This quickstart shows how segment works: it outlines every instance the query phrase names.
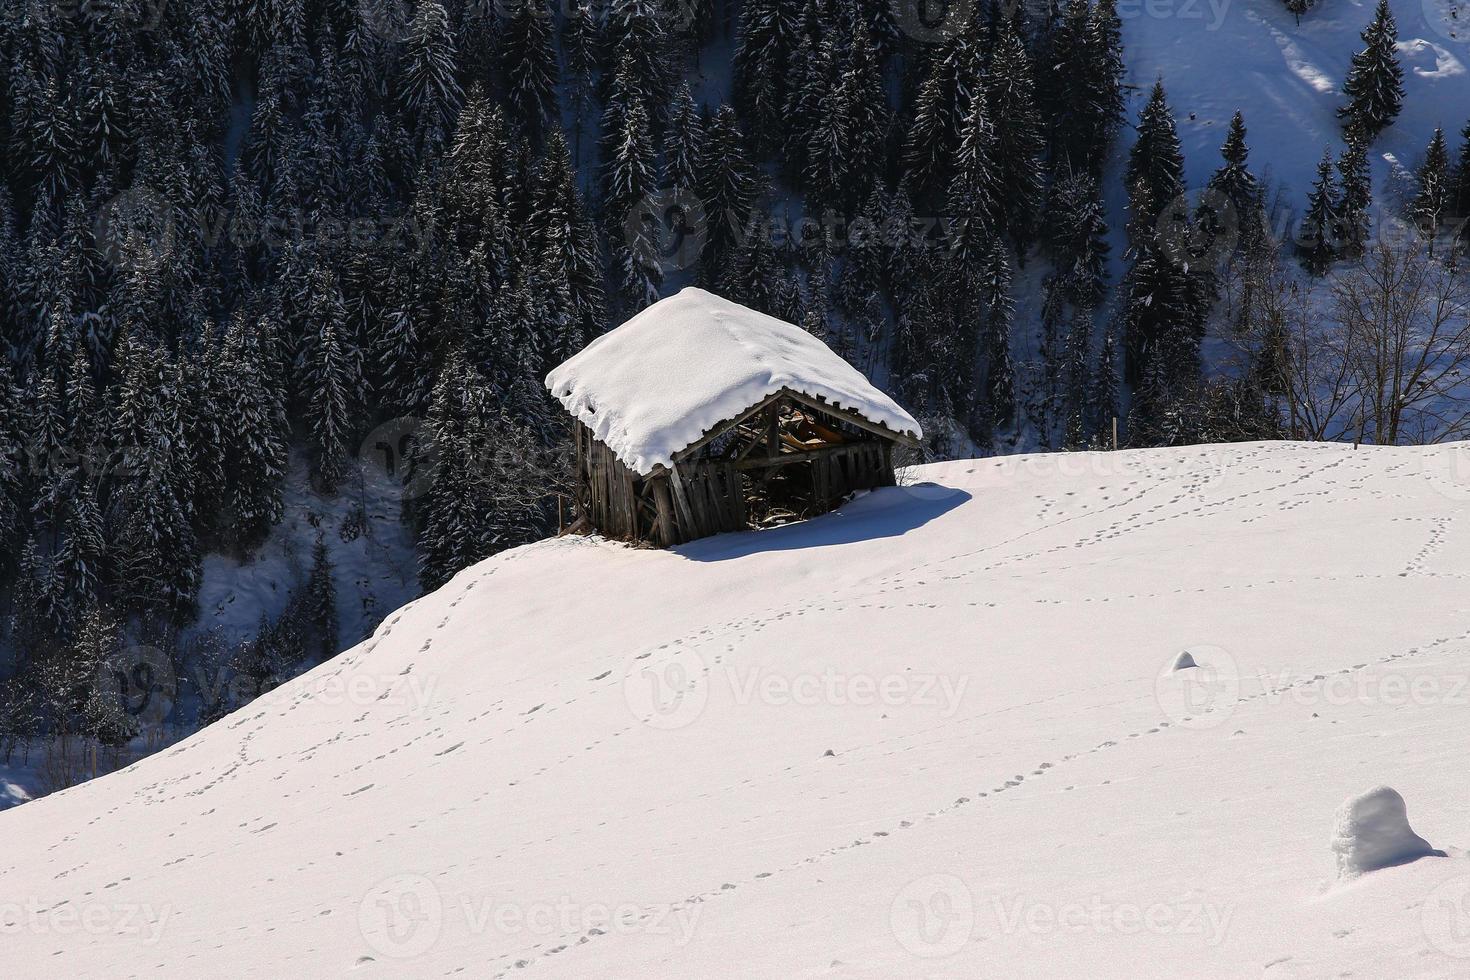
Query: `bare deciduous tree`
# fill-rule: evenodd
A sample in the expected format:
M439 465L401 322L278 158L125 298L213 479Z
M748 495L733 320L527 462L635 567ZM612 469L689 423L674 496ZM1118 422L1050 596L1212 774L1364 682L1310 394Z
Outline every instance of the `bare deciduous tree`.
M1279 400L1284 423L1291 437L1306 440L1365 439L1379 444L1428 443L1463 437L1470 432L1470 277L1456 261L1434 256L1418 238L1381 233L1358 260L1337 269L1326 280L1304 279L1273 261L1268 270L1255 270L1238 340L1266 391Z

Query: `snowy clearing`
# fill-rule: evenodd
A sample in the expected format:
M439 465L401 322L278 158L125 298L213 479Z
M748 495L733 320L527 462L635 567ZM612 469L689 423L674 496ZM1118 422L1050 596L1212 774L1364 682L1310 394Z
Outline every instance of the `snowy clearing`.
M1470 794L1463 774L1470 643L1470 447L1383 449L1280 443L955 462L920 468L910 486L874 492L805 525L711 538L664 553L569 537L504 553L390 616L373 638L173 748L123 771L5 812L0 917L8 974L19 976L502 976L836 977L987 976L1455 977L1470 973ZM1409 861L1393 800L1380 790L1339 814L1346 801L1384 784L1403 797L1414 835L1438 854ZM1339 884L1337 857L1366 853L1360 871Z

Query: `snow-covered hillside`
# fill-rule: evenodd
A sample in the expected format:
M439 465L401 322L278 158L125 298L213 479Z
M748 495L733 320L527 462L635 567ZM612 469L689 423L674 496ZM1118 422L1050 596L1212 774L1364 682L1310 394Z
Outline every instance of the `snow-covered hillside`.
M1265 444L1163 451L1019 457L928 466L907 487L876 492L809 524L711 539L665 553L570 537L491 558L389 618L372 639L175 747L127 770L0 814L0 921L6 974L17 976L426 976L705 977L1087 976L1446 977L1470 973L1470 793L1464 773L1470 648L1470 460L1463 446L1425 450ZM1395 796L1383 790L1335 817L1342 801L1384 783L1402 793L1413 834L1364 840L1395 819ZM1377 853L1423 853L1439 855L1337 881Z
M1285 193L1287 205L1301 210L1324 147L1339 155L1343 148L1341 123L1336 114L1345 101L1341 88L1352 55L1364 47L1359 34L1372 19L1376 0L1322 0L1297 23L1280 0L1125 0L1119 3L1130 85L1134 86L1131 122L1156 77L1163 77L1177 121L1191 189L1201 189L1220 162L1219 150L1233 112L1242 110L1249 133L1252 169ZM1396 205L1436 126L1442 126L1452 147L1470 116L1470 5L1457 0L1389 0L1397 26L1406 93L1403 112L1371 148L1375 201ZM1124 154L1133 141L1125 135L1119 151Z

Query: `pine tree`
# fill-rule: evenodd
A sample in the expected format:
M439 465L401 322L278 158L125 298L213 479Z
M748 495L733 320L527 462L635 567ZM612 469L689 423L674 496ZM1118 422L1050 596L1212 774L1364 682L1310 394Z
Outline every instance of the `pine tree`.
M497 59L513 114L531 133L538 133L557 118L558 61L553 41L551 14L544 0L505 0L497 8L501 15L498 37Z
M564 138L559 131L553 131L547 140L545 152L536 169L531 214L534 238L545 261L560 269L565 277L572 314L576 319L578 335L587 340L601 333L606 326L606 313L602 279L602 260L595 228L585 209ZM567 351L567 355L580 348L580 343Z
M983 342L986 366L986 384L983 408L993 444L995 430L1011 421L1015 415L1015 380L1010 348L1010 337L1014 307L1011 291L1011 273L1009 261L1003 249L995 248L989 253L979 296L984 315Z
M1338 206L1338 219L1336 236L1338 251L1349 257L1360 253L1367 238L1369 227L1369 209L1371 205L1371 177L1368 163L1366 142L1354 138L1350 130L1347 146L1337 163L1339 183Z
M1105 290L1106 264L1109 248L1107 241L1108 227L1097 181L1084 172L1062 176L1053 187L1045 223L1044 251L1051 259L1062 297L1067 303L1093 310L1101 307Z
M687 83L680 86L674 97L665 134L662 179L663 188L669 192L697 193L704 132L698 109Z
M573 3L563 21L562 48L566 59L567 81L573 116L573 153L575 158L581 158L581 143L586 113L593 100L592 84L597 61L598 27L596 15L590 3Z
M849 186L845 191L849 202L864 201L886 168L892 113L887 98L881 65L864 29L855 29L848 51L847 63L839 84L845 93L849 171Z
M738 32L732 67L735 106L746 123L753 147L763 156L771 153L781 145L784 128L782 117L788 96L786 88L789 59L797 40L798 27L786 0L749 0L740 10Z
M709 122L698 164L698 185L707 223L705 242L700 256L701 270L707 280L715 279L746 233L761 187L760 174L747 153L745 139L732 106L721 106Z
M1323 275L1337 257L1337 235L1341 221L1340 204L1332 178L1332 164L1330 152L1324 151L1308 201L1303 223L1300 251L1303 266L1315 275Z
M1110 445L1113 422L1119 415L1119 395L1116 348L1114 334L1108 330L1104 336L1094 377L1091 398L1091 410L1093 414L1095 430L1104 434Z
M1370 144L1384 128L1392 123L1401 110L1404 96L1403 71L1396 53L1397 28L1387 0L1379 0L1373 22L1360 34L1365 46L1363 50L1353 55L1343 90L1349 101L1338 113L1346 124L1360 127L1366 141Z
M447 13L438 0L422 0L416 7L413 20L404 47L399 101L421 141L437 147L449 136L452 123L460 109L463 93L457 78L455 41Z
M345 313L339 288L328 270L320 269L314 274L307 322L312 325L310 333L304 338L297 365L302 397L307 408L316 484L325 492L334 493L346 475L349 454L355 448L353 437L356 430L362 389L361 354L345 328Z
M950 248L961 262L975 265L981 262L997 229L997 216L1003 191L997 179L995 132L983 89L975 93L967 115L956 160L956 170L949 194L949 204L952 227Z
M1162 81L1157 80L1148 101L1140 113L1136 141L1130 152L1125 181L1130 193L1130 241L1137 243L1140 235L1153 236L1158 217L1167 208L1172 207L1184 190L1182 152L1173 117L1168 105Z
M1470 217L1470 123L1461 129L1461 143L1450 176L1450 214L1462 237L1465 235L1465 220Z
M912 108L910 126L905 139L902 158L906 180L910 186L921 193L931 192L947 184L952 159L953 137L945 111L944 78L938 70L931 70L920 86Z
M334 567L323 536L319 533L312 548L312 565L304 588L299 612L303 634L308 646L307 653L319 662L330 658L339 652L336 589L333 577Z
M1036 109L1030 61L1023 42L1013 25L1008 22L1002 28L986 83L987 104L994 128L993 137L1000 224L1022 258L1033 240L1033 225L1040 207L1042 191L1042 154L1044 147L1040 119Z
M1248 150L1243 116L1238 110L1232 118L1226 140L1220 150L1224 163L1211 176L1195 222L1212 243L1233 230L1237 235L1238 247L1249 250L1254 247L1265 232L1262 188L1247 166ZM1227 217L1223 210L1227 204L1231 214ZM1234 229L1227 227L1227 221L1234 222Z
M656 130L668 101L671 84L670 36L657 0L609 0L604 21L604 79L612 81L627 94L635 95L649 117L650 130Z
M222 429L224 465L231 478L227 483L223 525L233 551L245 555L264 540L271 527L280 521L283 511L282 488L285 472L289 430L285 413L283 387L267 342L261 337L267 325L239 312L232 320L223 343L223 373L227 380L224 397L229 424Z
M176 375L160 352L128 337L122 357L124 371L112 439L119 450L120 464L113 468L107 520L113 555L111 593L122 612L159 613L180 621L192 615L200 577L200 562L187 489L193 486Z
M620 65L604 115L603 202L614 268L613 276L622 310L632 313L657 300L662 274L656 231L652 226L648 206L655 179L655 153L647 111L632 77L634 69L631 61Z
M1425 152L1425 158L1418 172L1418 192L1409 207L1408 216L1428 241L1430 254L1433 254L1435 240L1441 232L1449 213L1451 191L1449 156L1442 129L1437 127Z

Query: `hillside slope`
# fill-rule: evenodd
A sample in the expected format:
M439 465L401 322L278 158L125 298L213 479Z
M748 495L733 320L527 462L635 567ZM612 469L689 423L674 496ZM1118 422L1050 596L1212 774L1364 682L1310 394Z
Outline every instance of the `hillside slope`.
M952 462L921 469L922 484L876 492L807 525L710 539L672 552L638 551L589 539L550 541L494 557L390 617L373 638L174 748L124 771L0 814L0 922L7 973L18 976L499 976L793 976L1463 976L1470 962L1470 867L1464 751L1470 643L1470 468L1455 469L1465 451L1265 444ZM1403 793L1415 831L1446 854L1333 884L1332 813L1345 798L1383 782ZM1185 650L1200 666L1170 671Z

